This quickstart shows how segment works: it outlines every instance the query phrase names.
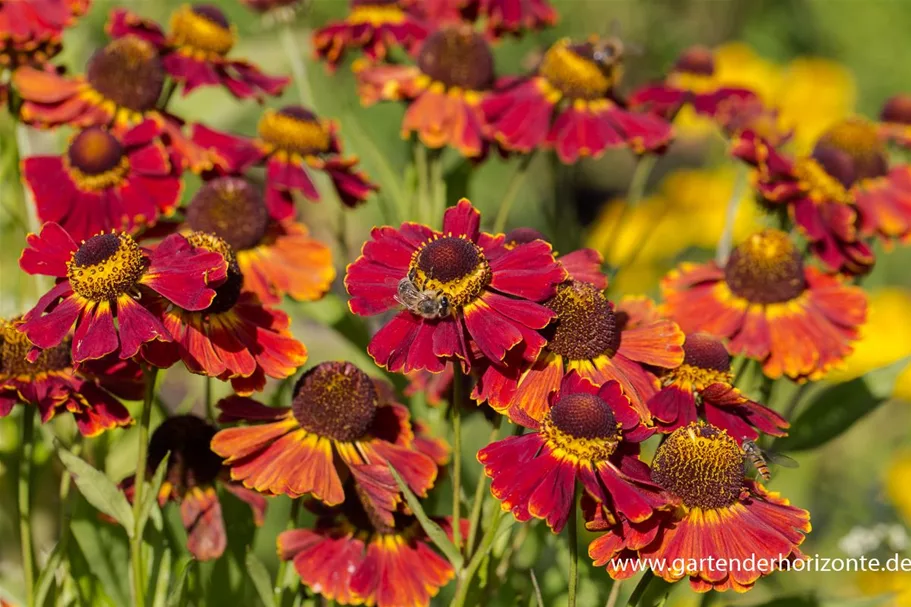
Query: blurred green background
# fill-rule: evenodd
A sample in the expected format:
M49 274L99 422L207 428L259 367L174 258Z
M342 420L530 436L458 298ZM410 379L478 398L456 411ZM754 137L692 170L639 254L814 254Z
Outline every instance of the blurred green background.
M686 1L552 0L562 18L557 28L496 45L498 72L509 75L528 67L556 38L618 31L631 48L624 89L660 77L679 51L694 43L720 47L726 79L758 87L768 102L778 104L797 130L795 145L798 150L834 120L854 112L874 117L889 94L911 90L911 64L902 53L911 27L911 4L900 0ZM895 398L856 424L850 431L811 455L801 454L799 470L783 471L770 486L812 513L813 530L803 551L829 557L911 555L907 533L911 512L911 372L901 377ZM680 137L653 173L646 199L624 227L608 261L623 267L611 294L655 293L657 279L679 259L707 258L718 239L735 169L721 142L696 123L681 124ZM332 76L310 60L309 31L346 12L347 1L313 0L293 21L293 45L235 0L214 0L239 27L240 41L232 54L247 57L272 73L294 73L288 52L302 56L306 77L319 114L339 120L347 151L359 155L365 171L392 193L406 171L408 148L398 135L402 108L395 103L362 109L347 65ZM588 244L603 250L632 171L633 158L622 151L557 171L546 157L537 158L514 211L512 224L536 227L552 238L559 252ZM60 464L49 450L51 432L71 444L75 430L65 417L45 428L44 444L38 451L36 522L39 561L51 550L61 524L72 525L71 567L82 581L76 595L95 605L128 605L129 589L123 568L129 553L121 530L100 523L89 505L77 498L68 518L59 518ZM911 574L795 573L773 575L743 597L729 593L711 597L718 604L755 605L775 600L794 605L911 605ZM877 268L865 284L872 296L871 322L858 351L838 378L847 378L911 354L911 255L901 249L881 252ZM0 120L0 315L8 317L26 310L37 298L33 281L17 268L27 223L17 172L14 126L6 114ZM514 536L515 560L503 577L525 593L518 597L505 582L493 605L528 604L529 570L534 567L548 607L564 603L568 557L564 541L555 542L539 523ZM359 346L349 341L343 290L339 279L332 294L320 303L284 305L295 319L295 334L311 351L308 366L328 359L348 358L372 373L381 374ZM191 579L195 597L208 596L211 604L254 605L254 591L243 575L244 546L255 533L242 504L225 497L231 547L220 561L199 566ZM0 595L22 596L15 518L19 410L0 422ZM59 62L78 74L90 52L107 40L103 30L109 9L119 5L164 22L177 0L98 1L67 37ZM476 169L449 151L445 156L451 200L465 194L486 213L494 212L514 167L494 156ZM262 108L253 102L240 103L219 90L205 89L171 103L175 114L222 129L252 135ZM340 275L344 274L344 249L357 253L371 226L381 222L380 202L374 201L350 214L345 248L337 242L338 209L336 204L306 205L302 214L317 236L333 245ZM132 472L136 429L109 433L86 447L82 454L116 481ZM176 369L167 372L157 419L166 411L201 411L202 379ZM273 573L277 566L274 539L287 517L289 501L276 498L252 545ZM611 585L605 572L582 565L581 605L605 605ZM465 460L468 489L474 488L480 470L473 457L488 433L481 415L469 418ZM706 601L683 586L671 594L670 605L697 605ZM738 235L759 224L748 199L738 219ZM175 507L169 507L167 531L181 547L185 541ZM414 402L414 409L445 434L441 413ZM66 132L40 138L41 152L60 150ZM640 230L654 234L629 264ZM270 106L298 102L294 85ZM628 581L621 587L621 601L635 585ZM190 177L188 196L196 190Z

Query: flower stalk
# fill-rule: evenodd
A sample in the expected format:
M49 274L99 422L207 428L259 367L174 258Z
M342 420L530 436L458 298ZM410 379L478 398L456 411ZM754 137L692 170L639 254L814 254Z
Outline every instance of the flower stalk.
M152 408L158 371L157 367L147 366L143 368L145 386L145 392L139 426L138 449L135 476L133 510L134 527L130 542L133 580L134 602L137 607L145 607L145 566L143 560L143 545L142 523L140 515L144 498L150 425Z
M35 603L35 566L33 542L31 523L31 495L30 491L32 479L34 445L35 411L32 407L26 406L23 411L22 430L22 442L20 454L18 476L18 500L21 555L26 602L27 607L33 607Z

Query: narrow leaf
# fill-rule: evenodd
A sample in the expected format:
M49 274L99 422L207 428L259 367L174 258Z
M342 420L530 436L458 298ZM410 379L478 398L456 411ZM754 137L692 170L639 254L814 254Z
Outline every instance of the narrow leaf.
M246 565L248 574L263 604L267 607L274 607L275 603L275 597L270 576L266 568L253 552L248 552L246 556Z
M153 598L153 607L166 607L168 595L168 587L171 571L171 550L165 549L162 554L157 578L154 590Z
M846 431L855 423L891 397L897 378L911 360L910 356L896 362L870 372L863 376L843 383L832 385L816 393L811 401L792 425L788 436L775 441L773 448L778 451L802 451L819 447Z
M104 474L80 458L58 444L58 455L63 464L72 475L74 481L80 492L90 504L103 513L115 519L127 532L128 536L132 537L134 520L130 506L123 492Z
M140 536L141 536L152 511L157 505L158 494L162 485L167 468L170 452L168 452L159 464L151 481L151 486L147 483L144 488L143 498L143 502L140 507L139 516L139 523L138 527ZM156 526L159 530L161 526L161 519L159 515Z
M405 497L407 502L426 534L443 553L457 571L462 569L464 561L459 549L450 541L445 531L436 523L429 518L424 511L418 499L408 487L395 469L391 465L387 464L400 489ZM457 520L452 524L459 524Z
M544 603L540 587L539 585L533 568L529 570L536 600L537 604L537 607L544 607Z
M55 575L60 564L65 556L65 546L63 542L58 541L48 558L44 566L37 579L35 587L35 605L44 605L50 590L55 581Z
M185 557L180 560L184 563L180 569L175 584L167 598L167 607L183 607L187 602L185 595L187 584L186 584L189 572L195 561L189 557Z

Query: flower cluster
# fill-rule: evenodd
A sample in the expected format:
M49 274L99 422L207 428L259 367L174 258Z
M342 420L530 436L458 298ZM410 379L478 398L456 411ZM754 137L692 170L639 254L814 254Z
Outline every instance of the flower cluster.
M113 9L106 19L107 41L74 73L52 65L64 30L88 9L88 0L0 0L0 65L12 119L32 129L68 128L62 152L23 156L20 172L33 225L18 264L40 290L22 313L0 321L0 418L21 419L26 447L35 442L34 418L62 437L68 412L82 436L120 440L121 428L137 424L136 465L116 487L99 471L87 501L128 530L134 603L144 607L151 574L181 549L199 561L245 557L257 592L285 605L290 584L333 604L426 607L453 581L453 607L487 603L496 581L473 586L480 567L503 582L518 540L499 541L503 516L540 529L549 548L565 532L577 561L579 517L590 536L588 559L616 581L631 577L647 559L654 575L671 584L686 579L694 591L748 591L764 577L802 559L811 514L765 486L771 477L763 448L802 423L779 397L789 386L826 379L851 356L868 317L868 298L859 280L875 266L875 245L911 242L911 165L892 148L911 148L911 96L897 95L885 102L878 120L846 115L817 133L811 151L795 149L801 125L785 125L780 104L724 73L722 49L686 48L661 79L626 91L627 47L617 36L555 37L519 75L499 72L496 43L553 26L558 13L546 0L352 0L345 16L313 31L313 51L332 76L353 51L353 87L362 104L401 102L401 133L414 156L403 177L378 147L363 160L380 175L383 191L344 150L359 128L301 93L301 102L283 98L291 78L269 74L242 56L239 29L216 4L180 5L163 25L130 10ZM667 179L663 196L642 200L652 166L672 149L676 129L696 117L724 142L723 160L741 175L726 212L716 204L668 209L685 180ZM585 236L563 205L574 164L612 150L636 163L626 204L595 211L612 220ZM237 134L171 111L172 100L207 87L222 89L227 100L257 108L255 133ZM656 245L676 265L645 295L619 292L616 272ZM493 152L517 166L491 222L473 176ZM535 154L552 158L558 203L539 215L521 185ZM232 498L241 499L243 526L285 530L267 538L282 563L274 586L238 528ZM243 0L246 7L283 23L283 42L293 45L293 0ZM680 223L713 221L697 245L718 247L713 260L687 254ZM89 461L108 455L88 440L86 462L61 449L61 460L85 492ZM156 505L179 507L178 547L155 515ZM19 501L24 558L31 560L27 482ZM463 513L463 465L476 465L475 501ZM291 502L291 516L279 526L264 524L268 507ZM726 570L712 560L758 559L769 566ZM489 441L463 440L463 419L474 414L471 429L491 431ZM176 385L187 394L195 411L170 403ZM756 195L755 214L737 217L739 203ZM207 593L199 567L186 592ZM514 201L522 207L524 228L509 223ZM568 583L569 604L576 605L576 578ZM382 226L363 220L372 211L383 214ZM340 204L298 207L330 197ZM154 543L144 525L159 522ZM630 216L648 213L639 231ZM171 578L159 571L156 592ZM356 229L360 250L348 253Z

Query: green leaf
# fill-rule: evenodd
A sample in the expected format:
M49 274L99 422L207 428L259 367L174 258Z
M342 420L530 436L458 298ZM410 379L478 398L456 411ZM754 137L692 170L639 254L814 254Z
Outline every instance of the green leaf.
M275 597L270 576L266 568L252 551L247 553L246 558L247 571L252 582L263 604L268 607L275 607Z
M130 577L129 567L130 561L129 545L124 535L112 525L100 524L95 513L85 505L83 509L82 518L75 519L69 524L75 542L70 542L71 547L78 546L78 550L84 558L85 570L79 571L74 567L74 575L81 584L86 584L85 590L94 597L87 604L96 604L94 596L97 583L114 605L132 605L131 593L129 581ZM90 580L84 580L87 573Z
M773 450L790 452L808 450L821 446L846 431L855 423L891 397L897 378L911 360L911 357L906 357L888 366L872 371L861 377L842 383L832 385L816 393L813 398L793 424L787 437L779 438L773 445Z
M168 587L171 571L171 549L165 549L162 553L159 565L158 575L154 589L153 600L152 607L166 607L168 595Z
M185 594L187 586L187 580L190 569L196 561L189 557L184 557L177 562L183 562L183 566L180 568L179 573L174 586L167 598L167 607L181 607L187 604L187 600Z
M55 582L55 574L62 561L65 556L65 543L58 541L48 558L44 566L37 579L35 586L35 605L43 605L47 599L49 591Z
M168 452L159 464L151 480L151 484L146 483L144 487L143 502L140 507L138 529L141 536L143 531L153 509L157 504L158 494L162 485L167 468L170 452ZM162 521L160 515L157 518L156 527L160 530L162 526Z
M387 464L395 480L406 499L407 503L427 535L444 554L456 570L461 570L464 561L459 549L451 542L443 529L426 515L418 499L409 488L392 465Z
M58 455L62 463L72 475L74 481L80 492L90 504L103 513L115 519L127 532L128 536L132 537L134 520L130 505L124 494L106 475L58 444Z

